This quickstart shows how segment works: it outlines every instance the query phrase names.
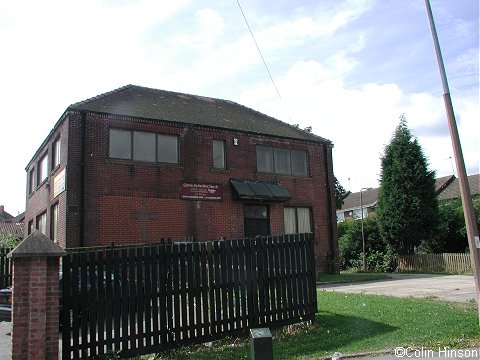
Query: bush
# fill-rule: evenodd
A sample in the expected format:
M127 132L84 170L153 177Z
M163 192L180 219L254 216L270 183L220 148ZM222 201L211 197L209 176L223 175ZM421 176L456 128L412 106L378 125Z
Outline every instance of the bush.
M467 237L465 221L461 199L443 200L439 202L439 223L436 236L426 240L422 244L422 250L428 253L464 253L469 246ZM473 205L476 216L477 226L480 226L480 197L473 198Z
M395 270L396 256L392 248L385 243L380 236L377 220L375 217L369 217L364 220L364 230L367 271L383 272ZM363 248L361 230L361 220L348 220L338 224L339 244L339 260L341 270L361 269L363 264L362 253Z
M0 248L13 248L17 246L20 242L22 240L19 236L12 234L0 234Z

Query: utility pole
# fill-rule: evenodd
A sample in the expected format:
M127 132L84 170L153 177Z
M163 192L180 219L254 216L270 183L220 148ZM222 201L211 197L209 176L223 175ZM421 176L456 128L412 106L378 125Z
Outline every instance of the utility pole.
M468 180L456 122L443 61L435 25L429 0L425 0L426 7L430 24L432 34L444 92L443 96L445 105L452 144L459 182L461 197L464 213L470 251L470 255L474 276L476 289L478 314L480 324L480 280L479 276L480 264L479 260L480 256L480 242Z
M363 204L363 191L368 189L363 187L360 191L361 212L361 227L362 247L362 255L363 253L362 260L362 268L363 272L366 272L366 259L365 244L364 227L364 223Z

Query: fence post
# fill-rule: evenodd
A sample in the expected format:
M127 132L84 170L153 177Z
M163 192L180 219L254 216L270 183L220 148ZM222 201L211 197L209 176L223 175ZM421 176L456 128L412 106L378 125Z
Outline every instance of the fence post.
M250 347L251 353L250 360L273 360L273 356L272 335L269 328L257 328L253 329L250 329Z
M7 255L13 260L12 343L12 360L29 359L58 359L59 355L59 258L66 254L64 250L40 232L36 230Z

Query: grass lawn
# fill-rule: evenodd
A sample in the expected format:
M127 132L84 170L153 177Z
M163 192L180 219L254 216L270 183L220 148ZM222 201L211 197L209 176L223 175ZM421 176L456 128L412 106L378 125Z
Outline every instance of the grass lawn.
M441 347L462 348L480 345L480 330L475 304L453 304L431 299L396 298L392 297L320 291L318 295L318 307L321 311L316 315L316 320L312 325L298 324L287 330L274 330L273 346L275 359L313 359L338 352L344 354L379 350L392 349L398 346L427 347L437 350ZM209 349L202 346L179 349L176 353L176 358L203 359L250 359L248 338L223 340Z

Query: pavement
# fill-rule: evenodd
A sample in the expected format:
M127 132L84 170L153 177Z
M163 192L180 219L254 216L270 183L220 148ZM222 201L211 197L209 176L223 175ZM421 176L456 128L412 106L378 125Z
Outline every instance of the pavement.
M453 302L469 302L476 298L475 284L473 276L453 275L429 275L407 274L392 274L389 279L347 284L343 283L339 284L316 284L319 290L353 293L361 293L402 297L414 297L418 298L431 297ZM476 359L480 359L480 348L450 350L440 349L436 352L424 349L398 348L392 351L369 354L343 355L338 359L370 359L383 360L414 359L418 360L429 359ZM11 352L11 332L12 326L11 322L0 322L0 360L9 360Z
M464 303L476 300L476 290L473 276L461 275L438 275L400 274L396 273L390 275L389 279L355 283L325 284L319 283L316 289L328 291L335 291L349 293L360 293L401 297L428 298L436 298L447 301ZM373 359L378 360L396 360L405 359L426 360L437 359L476 360L480 359L480 348L458 349L450 349L440 348L435 351L428 349L422 349L403 347L399 347L391 350L373 353L348 355L343 353L338 359L361 360Z
M390 275L389 279L346 284L344 283L337 284L331 283L324 284L320 283L316 286L318 290L345 292L348 293L360 293L401 297L410 297L421 298L430 297L452 302L469 302L476 299L476 293L474 280L473 276L463 275L436 275L400 274L396 273Z

